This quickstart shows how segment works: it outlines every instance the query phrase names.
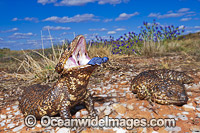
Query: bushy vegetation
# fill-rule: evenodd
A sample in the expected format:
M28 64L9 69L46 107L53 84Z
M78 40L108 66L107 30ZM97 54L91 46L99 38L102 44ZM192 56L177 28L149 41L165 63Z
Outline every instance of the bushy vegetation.
M166 26L162 26L160 25L154 20L152 24L147 23L149 22L144 22L142 27L141 25L140 29L140 33L129 32L129 33L123 35L116 39L114 39L111 35L109 39L103 39L100 37L96 36L96 39L92 41L91 45L93 46L97 46L101 45L106 46L111 46L112 48L112 54L126 54L131 55L129 54L146 55L153 55L160 52L165 49L166 49L167 46L165 44L171 41L173 41L177 40L180 35L184 32L184 27L180 29L179 26L175 27L174 25Z

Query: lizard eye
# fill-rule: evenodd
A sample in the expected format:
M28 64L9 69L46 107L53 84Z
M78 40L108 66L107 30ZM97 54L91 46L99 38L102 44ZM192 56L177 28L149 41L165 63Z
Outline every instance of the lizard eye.
M173 97L174 92L173 91L169 91L167 94L167 96L171 97L172 95Z

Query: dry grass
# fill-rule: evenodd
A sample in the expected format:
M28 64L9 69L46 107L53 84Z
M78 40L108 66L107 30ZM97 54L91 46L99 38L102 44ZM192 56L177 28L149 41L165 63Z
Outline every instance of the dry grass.
M21 63L18 69L16 70L18 71L21 69L23 69L25 73L26 74L17 74L18 78L22 78L24 80L35 83L35 82L39 83L44 82L46 83L54 81L58 78L58 74L56 73L55 72L55 67L57 63L58 62L62 52L64 51L64 47L57 47L57 49L56 50L53 46L52 49L53 53L48 56L44 55L44 52L42 53L33 50L32 52L33 52L39 56L40 56L38 60L34 58L30 55L23 51L24 57L24 59L22 60L15 58L17 60ZM67 44L62 44L65 45ZM45 51L44 49L43 51Z
M143 43L143 47L141 49L141 55L150 56L161 56L166 55L170 53L178 53L185 52L190 55L195 56L196 59L197 57L197 60L200 60L200 38L191 39L189 38L185 38L187 39L178 40L174 40L157 43L153 42L154 41L145 42Z
M105 57L112 58L113 57L113 53L112 55L111 50L112 50L110 46L106 46L100 45L98 46L93 46L89 47L91 46L88 47L88 51L90 58L97 57Z
M147 56L153 56L160 55L166 52L166 50L165 45L163 45L159 42L156 43L152 41L147 41L149 42L143 42L143 47L141 49L141 54Z

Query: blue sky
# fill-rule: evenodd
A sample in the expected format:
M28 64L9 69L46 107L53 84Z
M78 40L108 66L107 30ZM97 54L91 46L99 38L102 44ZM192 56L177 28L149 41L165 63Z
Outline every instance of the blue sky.
M142 25L144 20L150 23L155 19L161 25L165 25L185 26L185 33L196 32L200 31L200 0L0 0L0 7L1 16L0 27L0 48L9 48L13 50L30 49L35 49L42 48L42 41L45 48L51 46L48 28L49 30L54 44L62 43L64 39L71 40L75 37L73 35L84 34L87 40L91 40L97 35L105 38L111 35L116 38L130 31L138 33L140 29L138 27Z

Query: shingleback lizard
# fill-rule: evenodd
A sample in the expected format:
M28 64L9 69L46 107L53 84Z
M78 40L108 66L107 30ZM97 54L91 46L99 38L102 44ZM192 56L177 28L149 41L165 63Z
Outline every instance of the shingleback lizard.
M24 90L23 96L19 99L19 106L24 116L33 115L38 119L45 115L52 116L57 115L55 114L60 114L61 118L65 119L67 118L71 118L70 109L72 107L79 103L85 103L86 108L91 116L95 114L94 103L92 99L91 95L87 89L87 85L90 77L92 73L97 66L98 65L91 65L87 64L90 60L86 48L86 41L83 35L79 35L71 42L70 47L63 52L59 61L55 69L60 75L61 73L61 78L51 87L43 85L38 84L31 86Z
M183 84L193 82L193 78L185 74L185 73L167 69L160 69L158 70L150 70L142 72L133 79L132 78L131 85L131 92L136 93L138 98L141 99L147 99L147 100L156 102L160 104L169 104L182 105L188 102L188 97Z

